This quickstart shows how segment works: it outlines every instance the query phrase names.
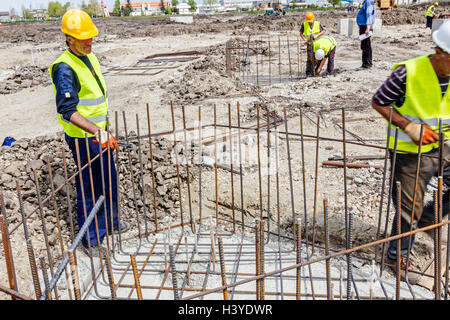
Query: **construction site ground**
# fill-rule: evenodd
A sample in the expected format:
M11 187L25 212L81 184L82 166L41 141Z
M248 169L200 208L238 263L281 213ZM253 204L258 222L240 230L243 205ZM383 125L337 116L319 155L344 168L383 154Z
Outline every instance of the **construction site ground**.
M344 10L320 11L315 12L317 19L322 22L326 33L337 40L334 75L311 77L301 80L257 88L229 78L225 73L225 42L236 37L247 37L249 33L254 37L297 37L305 13L292 13L279 17L246 15L195 16L193 25L184 25L171 22L166 18L95 19L101 34L94 41L93 50L100 60L107 81L110 113L125 111L132 120L137 112L145 122L147 102L152 110L152 132L172 130L170 102L174 102L177 120L181 126L181 105L186 108L187 123L195 123L200 105L206 122L212 123L213 104L217 106L217 123L228 124L228 102L234 107L239 102L244 125L255 125L256 105L283 118L283 107L287 109L289 132L300 132L298 108L304 113L304 134L316 135L316 122L320 117L320 136L342 139L341 110L345 110L346 119L356 119L346 125L354 135L347 134L346 139L368 139L366 143L384 146L386 123L370 106L372 96L390 73L394 63L432 52L434 48L429 29L425 29L424 7L411 7L379 12L377 17L383 20L382 30L373 36L372 42L374 67L369 70L361 68L360 40L336 33L338 19L355 17L357 13L348 13ZM0 142L8 135L18 140L35 139L40 136L53 137L63 146L61 126L57 124L55 100L47 68L66 48L59 26L60 22L2 25L0 29ZM348 196L348 209L354 216L353 246L375 241L379 212L382 170L371 168L347 169ZM332 249L339 250L345 247L343 204L343 169L319 165L317 241L322 241L322 200L328 199L330 236ZM115 73L120 68L134 66L140 60L154 54L196 50L200 52L193 61L180 62L153 75L134 75ZM305 157L308 209L313 210L316 141L305 141ZM292 139L291 145L294 191L297 211L302 212L303 206L301 180L300 141ZM414 265L424 269L432 257L434 241L426 235L420 234L416 238L415 250L411 258ZM289 184L280 185L281 225L292 225ZM251 208L258 208L258 184L247 182L257 178L257 172L250 171L245 174L247 192L246 204ZM320 141L319 162L342 155L342 144L328 141ZM382 150L347 144L347 154L356 156L367 155L385 156ZM203 177L206 205L214 206L214 190L206 184L213 185L214 171L206 171ZM27 278L28 259L25 254L15 259L20 281ZM280 150L280 175L287 175L286 149L283 143ZM373 252L372 248L360 253L368 260L361 260L355 267L370 266ZM220 189L229 190L228 171L220 171ZM22 247L24 253L23 233L18 232L12 240L13 246ZM220 203L229 209L231 194L224 192L220 194ZM18 285L32 297L32 287L28 282ZM6 283L3 269L0 265L0 283ZM16 202L13 188L5 196ZM383 160L371 160L370 164L383 166ZM3 161L0 165L0 171L13 162ZM386 271L385 275L394 279L394 273ZM136 129L131 120L131 131Z

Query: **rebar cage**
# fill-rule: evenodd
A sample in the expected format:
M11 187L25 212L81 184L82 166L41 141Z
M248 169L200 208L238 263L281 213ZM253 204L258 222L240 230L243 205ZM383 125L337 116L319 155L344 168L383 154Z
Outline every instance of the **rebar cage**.
M250 34L247 39L243 38L235 38L226 42L225 53L226 51L226 71L228 75L234 78L239 79L248 84L259 86L269 86L275 84L288 82L306 78L305 69L307 51L303 41L298 37L293 38L288 36L284 37L272 37L269 35L266 37L253 37Z
M110 157L109 147L95 155L82 167L70 158L65 147L60 147L64 180L58 185L54 180L54 170L48 160L46 170L32 173L36 191L36 205L27 213L23 207L22 180L15 181L21 219L11 226L7 220L15 212L7 212L4 199L0 192L0 222L3 248L2 265L6 266L8 285L0 285L0 290L13 299L303 299L448 299L448 254L442 271L442 246L440 229L449 223L442 220L442 176L438 180L438 187L435 193L436 213L435 224L421 229L402 230L400 235L387 237L389 210L393 181L387 177L388 146L370 144L356 140L346 139L345 113L342 108L342 139L320 136L320 117L316 122L316 135L304 133L302 109L283 109L283 117L256 108L252 115L252 125L242 126L239 103L220 107L223 121L218 121L216 105L209 107L173 107L169 108L172 127L155 133L150 105L146 109L146 129L140 129L139 114L135 115L136 124L131 131L125 114L114 113L114 135L124 142L121 153L114 152L113 160L117 167L119 218L131 223L132 231L123 234L113 230L105 236L102 250L91 249L88 259L76 250L90 222L97 224L96 216L108 200L104 189L112 179L110 168L102 180L103 192L94 196L96 205L86 216L86 224L77 227L74 223L73 186L83 170L88 170L92 178L92 164L100 158ZM353 245L353 218L347 207L346 148L349 144L385 150L378 228L373 242ZM396 272L396 282L391 286L382 277L385 243L431 229L435 230L435 261L434 290L431 294L400 281L400 268ZM330 230L327 199L336 195L328 194L320 207L317 194L319 141L342 144L342 183L346 204L340 218L344 227L346 246L330 244ZM20 253L13 245L24 236L29 264L29 272L23 272L35 291L33 298L18 286L17 269L25 269L13 264ZM308 190L305 180L305 143L315 143L314 191ZM365 273L353 267L352 259L365 259L372 263L370 273ZM39 229L44 236L41 250L37 252L32 233ZM369 259L359 256L359 252L375 246L375 256ZM48 214L54 219L56 228L47 231ZM288 129L288 120L299 125L298 133ZM314 192L314 204L308 203L306 194ZM51 232L58 235L54 243L49 243L48 238ZM384 195L389 205L384 213L383 200ZM383 214L386 218L383 232L381 225ZM40 188L44 180L49 190ZM299 197L294 195L294 187L299 190ZM375 263L380 263L380 271L376 270ZM294 184L295 171L298 178Z

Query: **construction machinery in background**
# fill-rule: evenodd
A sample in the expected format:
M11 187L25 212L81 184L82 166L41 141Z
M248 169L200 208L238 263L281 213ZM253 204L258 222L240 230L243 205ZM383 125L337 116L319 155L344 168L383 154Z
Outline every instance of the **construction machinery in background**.
M267 3L267 5L263 6L264 10L264 15L281 14L285 14L285 12L284 10L288 8L288 5L282 5L279 0L274 0L272 1Z

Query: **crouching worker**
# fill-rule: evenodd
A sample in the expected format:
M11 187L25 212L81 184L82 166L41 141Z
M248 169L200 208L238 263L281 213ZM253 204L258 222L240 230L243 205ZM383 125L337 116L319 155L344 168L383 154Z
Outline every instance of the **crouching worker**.
M327 69L326 74L329 75L333 73L334 69L334 62L335 54L337 43L335 39L330 36L322 36L314 42L315 69L315 75L318 75L321 71L326 61L328 60Z

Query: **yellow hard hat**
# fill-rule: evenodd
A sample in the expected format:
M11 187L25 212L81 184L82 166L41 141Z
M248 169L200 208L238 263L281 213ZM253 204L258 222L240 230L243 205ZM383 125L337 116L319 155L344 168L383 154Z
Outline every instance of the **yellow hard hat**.
M62 19L62 24L61 28L62 32L75 38L80 40L84 40L92 38L98 35L98 30L87 13L81 10L76 9L72 9L65 13Z
M311 12L309 12L307 13L305 18L306 22L310 22L309 23L314 21L314 14Z
M436 1L435 6L438 6L440 4L437 2Z

